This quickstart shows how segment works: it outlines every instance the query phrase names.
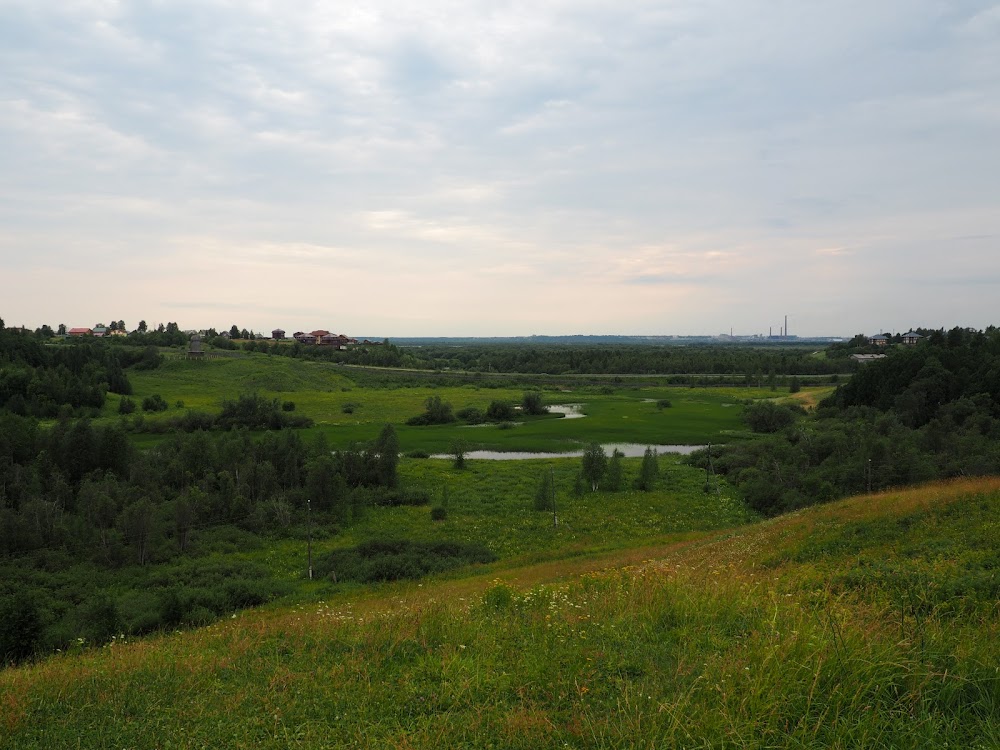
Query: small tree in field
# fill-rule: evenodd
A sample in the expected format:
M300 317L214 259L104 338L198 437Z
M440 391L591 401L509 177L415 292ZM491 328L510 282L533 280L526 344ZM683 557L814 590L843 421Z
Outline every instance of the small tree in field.
M625 484L624 475L624 468L622 460L624 454L615 448L612 454L607 466L604 489L610 492L616 492L622 490Z
M659 476L658 459L656 451L652 447L647 447L640 468L639 475L635 482L636 489L643 491L649 491L653 489Z
M542 475L541 480L536 490L533 506L535 510L542 511L549 511L553 510L553 503L554 489L551 471L545 470Z
M597 443L592 443L585 449L582 459L582 472L583 476L590 484L593 491L596 491L604 477L607 467L608 462L606 453L601 445Z
M537 391L531 391L523 393L522 404L522 413L529 415L540 415L548 413L548 407L544 405L542 392Z

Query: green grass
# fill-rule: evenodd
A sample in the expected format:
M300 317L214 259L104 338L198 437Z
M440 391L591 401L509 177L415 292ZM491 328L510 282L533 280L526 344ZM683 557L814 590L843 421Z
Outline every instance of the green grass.
M250 612L201 630L52 658L40 664L0 672L0 748L104 747L388 748L745 748L994 748L1000 743L1000 613L985 598L975 616L957 618L937 606L900 615L884 579L858 589L844 589L831 579L861 554L931 559L936 539L944 540L940 561L976 559L997 516L1000 481L978 480L844 501L729 532L643 550L610 552L602 557L565 559L459 579L382 586L316 602ZM954 582L958 569L941 564L938 583ZM979 535L968 547L961 541L969 530Z
M347 377L351 370L334 365L256 354L244 357L199 361L172 359L156 370L129 372L136 403L153 394L160 394L171 407L161 415L144 417L149 421L181 414L176 402L183 402L183 409L218 412L223 401L250 392L296 403L296 412L314 419L313 432L322 432L333 448L345 448L372 440L385 423L397 424L402 451L445 452L458 440L472 448L556 452L572 450L590 441L653 444L699 444L724 442L746 436L740 417L743 400L775 396L768 390L729 388L613 388L584 385L574 390L545 390L545 403L583 403L585 419L527 418L509 430L490 425L470 427L460 424L410 428L404 421L421 413L428 396L439 396L458 410L471 405L484 411L494 399L520 403L524 389L461 385L442 387L427 385L393 388L361 387ZM118 397L110 396L103 410L106 418L117 418ZM159 438L147 435L137 439L142 447L154 444ZM658 409L655 400L670 399L673 408Z

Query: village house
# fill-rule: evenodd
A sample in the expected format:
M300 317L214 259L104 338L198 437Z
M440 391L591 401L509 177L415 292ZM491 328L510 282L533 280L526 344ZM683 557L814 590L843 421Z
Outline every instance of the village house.
M902 343L905 345L912 346L917 344L924 337L912 330L902 335Z
M92 329L88 328L75 328L77 327L69 329L68 334L70 336L76 337L89 335L93 335Z
M276 340L280 340L285 338L285 331L281 329L274 329L271 335L272 339Z
M891 337L887 334L882 333L869 338L869 342L871 345L883 347L888 346L890 342Z

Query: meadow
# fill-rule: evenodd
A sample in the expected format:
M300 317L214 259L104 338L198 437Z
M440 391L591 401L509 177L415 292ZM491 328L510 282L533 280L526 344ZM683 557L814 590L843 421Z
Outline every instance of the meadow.
M746 399L776 397L775 391L753 388L634 387L626 383L602 385L582 383L569 389L564 383L541 389L546 404L582 404L586 419L564 419L555 414L520 418L514 424L468 426L460 423L418 427L405 425L406 419L423 413L425 401L434 395L451 404L455 411L470 407L485 411L494 399L519 404L525 391L539 389L537 378L523 387L512 387L507 379L496 383L440 385L416 380L410 385L387 387L360 385L349 377L351 369L331 364L255 354L240 357L196 361L169 359L156 370L130 372L136 404L146 396L161 395L169 407L165 413L143 416L147 423L195 410L217 412L223 401L248 392L295 403L296 412L315 420L308 433L324 435L332 448L346 448L372 440L385 423L396 424L402 451L447 452L457 441L472 449L561 452L577 449L587 442L659 444L701 444L722 442L747 436L739 414ZM118 399L110 396L102 413L107 420L117 418ZM143 445L153 444L157 438L149 436L139 441ZM656 402L667 399L672 405L663 409Z
M56 657L0 673L0 748L69 747L440 748L612 748L997 747L1000 742L1000 621L993 536L1000 504L1000 480L980 478L849 499L749 526L656 544L436 579L347 591L333 598L248 611L208 627ZM961 590L961 605L935 592Z

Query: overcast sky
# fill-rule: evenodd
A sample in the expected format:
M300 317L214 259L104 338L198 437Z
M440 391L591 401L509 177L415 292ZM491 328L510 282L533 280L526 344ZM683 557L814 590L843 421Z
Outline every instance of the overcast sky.
M584 333L776 333L787 313L792 334L833 335L1000 322L1000 3L975 0L569 0L343 3L290 0L0 0L0 316L10 325L178 322L183 328L326 329L350 335L506 335Z

